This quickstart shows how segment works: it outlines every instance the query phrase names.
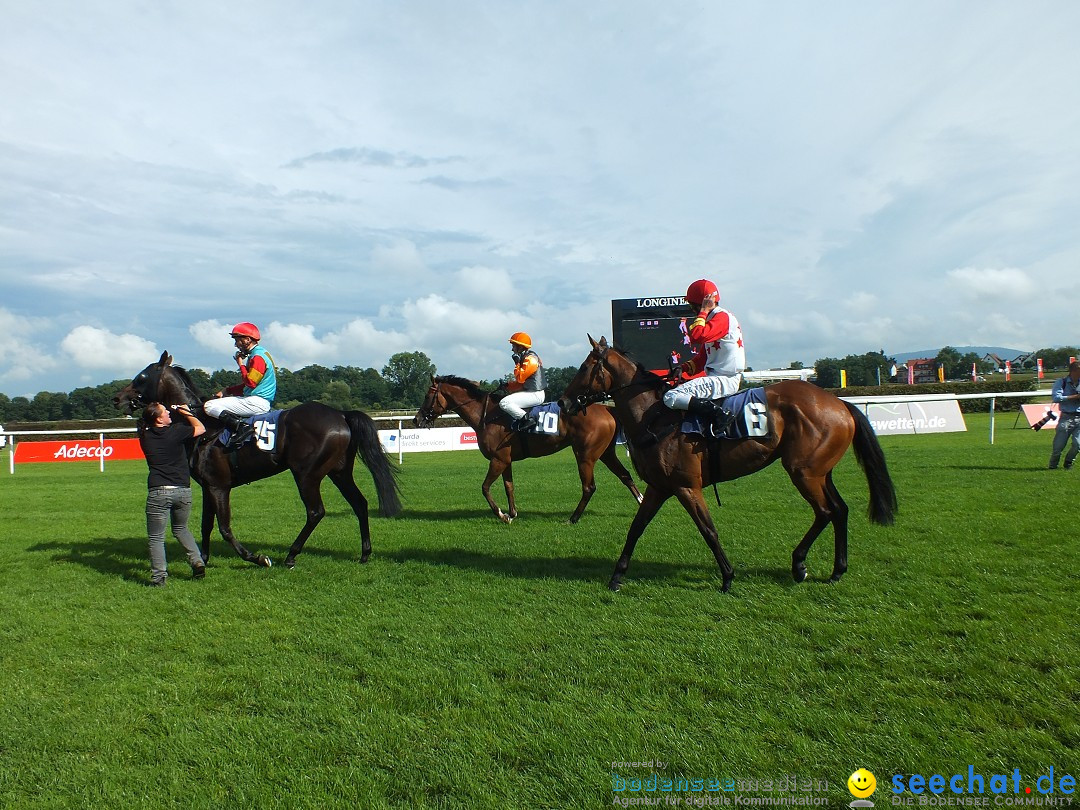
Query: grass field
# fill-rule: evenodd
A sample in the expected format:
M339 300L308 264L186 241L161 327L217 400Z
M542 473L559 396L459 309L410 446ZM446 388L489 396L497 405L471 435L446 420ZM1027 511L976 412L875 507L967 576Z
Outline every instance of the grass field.
M216 534L207 579L192 582L178 543L169 537L170 584L149 590L144 528L145 468L141 463L26 465L0 475L3 528L0 549L0 807L385 807L550 808L604 807L624 798L649 796L683 808L716 798L809 796L838 808L852 801L845 780L860 765L877 775L876 805L889 806L892 774L996 774L1022 773L1021 793L1044 773L1080 775L1076 615L1080 543L1075 526L1080 471L1046 471L1050 434L1007 429L1012 419L999 419L995 445L989 445L987 416L967 415L968 434L882 438L900 500L898 523L889 529L867 525L865 480L849 453L836 480L852 510L850 570L837 586L824 583L832 564L832 536L823 535L809 556L810 581L790 582L790 554L811 516L780 467L720 487L721 508L708 496L737 577L725 596L711 555L678 504L668 503L640 541L621 593L605 589L636 504L607 470L597 471L599 489L579 526L565 524L580 492L570 453L515 465L520 518L509 527L495 522L478 492L486 464L478 453L408 454L400 472L406 513L396 520L374 518L372 561L361 566L355 520L332 486L323 487L330 512L291 571L242 563ZM236 490L234 525L246 546L281 561L302 521L302 509L289 475ZM736 791L628 792L619 786L652 777L731 781ZM791 775L811 790L792 794L782 782ZM373 492L365 471L357 473L362 491Z

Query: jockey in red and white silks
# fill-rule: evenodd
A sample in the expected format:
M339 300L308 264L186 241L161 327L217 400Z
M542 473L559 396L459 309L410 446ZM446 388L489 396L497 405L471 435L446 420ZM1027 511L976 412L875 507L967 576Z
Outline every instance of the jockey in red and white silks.
M693 397L702 400L715 400L734 394L739 390L746 365L742 329L734 314L718 306L719 294L715 284L706 280L701 280L691 285L687 293L687 303L699 310L696 318L689 326L689 336L694 349L692 356L681 364L680 370L690 376L705 370L705 376L693 377L665 393L664 404L670 408L687 410Z

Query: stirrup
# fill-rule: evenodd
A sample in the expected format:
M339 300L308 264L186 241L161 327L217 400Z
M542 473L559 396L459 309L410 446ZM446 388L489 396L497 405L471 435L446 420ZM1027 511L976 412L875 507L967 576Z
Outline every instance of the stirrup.
M717 405L715 409L713 417L709 426L710 435L714 438L723 438L729 428L735 420L736 416L735 414Z
M511 429L518 432L526 432L533 428L538 424L538 420L530 414L528 413L518 419L512 421L511 425Z

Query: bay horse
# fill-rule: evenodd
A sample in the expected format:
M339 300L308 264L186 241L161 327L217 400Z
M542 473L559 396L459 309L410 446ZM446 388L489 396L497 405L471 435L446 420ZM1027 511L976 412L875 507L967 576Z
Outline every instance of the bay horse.
M490 465L482 485L482 493L495 516L507 524L518 516L514 492L512 462L531 457L546 456L571 446L575 455L582 487L582 497L568 521L573 525L578 522L595 491L594 466L598 459L626 486L640 505L642 497L630 474L617 457L617 423L609 408L595 403L572 415L560 413L558 434L532 433L524 434L511 430L508 416L496 404L496 398L473 382L457 376L433 376L431 386L413 420L415 427L432 428L436 418L452 410L476 432L479 448ZM503 512L490 495L491 485L501 474L508 503L508 512Z
M618 591L638 539L661 507L673 494L692 518L720 567L723 591L728 592L735 573L721 546L702 491L705 486L755 473L779 459L797 490L813 509L814 522L792 553L792 577L797 583L807 579L806 557L815 539L831 522L834 533L834 564L830 581L837 582L847 569L848 507L833 484L832 472L852 443L869 485L869 518L874 524L892 525L897 508L897 499L880 444L867 418L859 409L812 384L798 380L784 381L764 387L768 411L768 436L714 441L679 431L685 412L668 409L661 401L669 382L644 368L603 338L598 342L589 336L592 349L559 401L565 412L610 397L626 434L634 466L647 485L644 498L630 526L622 552L608 586Z
M340 411L312 401L284 411L277 425L275 450L268 452L249 442L233 453L227 452L216 438L220 431L210 430L196 442L191 458L191 475L202 488L202 555L205 563L210 557L210 538L216 517L220 533L243 560L267 567L273 564L268 556L253 554L240 543L231 529L230 489L290 470L306 510L307 520L291 546L283 564L292 569L306 541L326 513L320 492L322 480L328 476L350 505L358 521L361 535L361 563L367 562L371 552L367 501L353 480L353 467L357 454L372 474L382 516L394 517L401 512L397 481L380 443L374 421L362 411ZM154 401L167 405L186 405L193 414L201 415L204 401L185 369L172 365L172 357L164 351L157 363L150 364L113 398L115 407L131 411Z

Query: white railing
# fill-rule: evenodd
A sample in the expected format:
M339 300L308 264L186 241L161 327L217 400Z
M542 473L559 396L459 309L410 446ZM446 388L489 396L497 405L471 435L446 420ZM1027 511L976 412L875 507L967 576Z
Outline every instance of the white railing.
M993 445L995 430L995 407L997 398L1033 398L1049 396L1049 390L1039 391L960 394L924 394L885 396L856 396L839 398L853 404L864 405L875 403L965 400L974 399L990 399L990 411L989 441ZM122 433L136 433L136 427L124 428L75 430L0 430L0 438L7 440L9 460L9 472L14 474L14 450L16 437L27 436L83 435L92 434L98 437L99 442L103 447L105 434ZM404 452L400 438L404 423L412 421L410 416L372 416L374 422L396 422L398 435L398 462L403 464ZM100 459L100 469L104 471L104 453ZM458 418L453 414L444 414L441 418Z

